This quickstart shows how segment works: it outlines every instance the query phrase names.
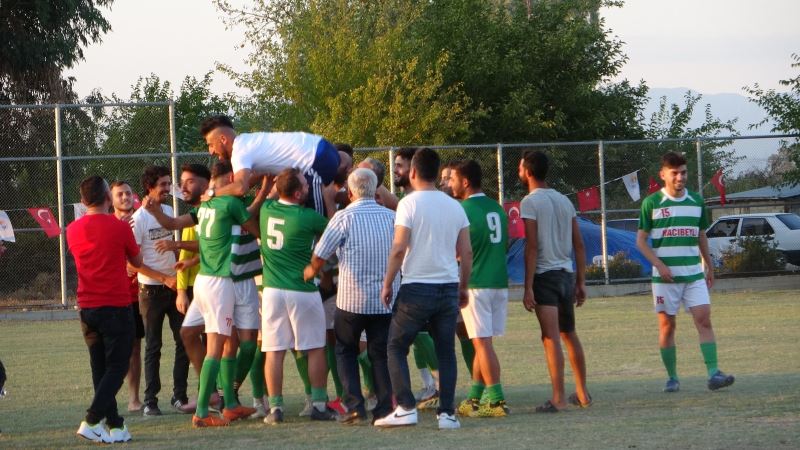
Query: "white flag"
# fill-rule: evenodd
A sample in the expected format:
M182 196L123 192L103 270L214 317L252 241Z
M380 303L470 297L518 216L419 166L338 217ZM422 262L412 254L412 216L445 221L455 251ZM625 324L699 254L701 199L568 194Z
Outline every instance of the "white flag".
M185 200L181 189L180 187L174 184L173 183L170 190L170 194L174 197L180 200Z
M633 201L640 201L640 189L637 174L637 172L633 172L622 177L622 179L629 194Z
M12 225L6 212L1 210L0 211L0 241L15 242L15 237Z
M76 203L72 204L74 212L74 220L77 220L84 216L88 210L88 209L84 204L80 203Z

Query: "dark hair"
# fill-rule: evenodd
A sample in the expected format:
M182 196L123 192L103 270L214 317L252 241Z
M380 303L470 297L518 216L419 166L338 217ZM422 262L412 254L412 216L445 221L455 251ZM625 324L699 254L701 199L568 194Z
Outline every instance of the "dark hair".
M334 148L335 147L337 151L339 151L343 152L347 154L352 158L354 156L354 152L352 146L348 144L344 143L338 143L334 144Z
M210 176L213 178L217 178L228 174L233 171L230 161L226 161L222 160L223 161L217 161L212 168Z
M109 186L110 189L121 186L126 185L130 187L131 187L129 183L125 181L121 180L114 180Z
M524 154L523 159L523 167L537 180L544 181L547 175L549 168L549 159L542 151L529 151Z
M300 170L296 168L286 168L279 173L275 182L276 188L280 196L287 197L291 197L296 192L302 189L302 184L298 177L300 174Z
M230 118L224 115L217 115L206 118L201 124L200 127L200 133L204 138L207 134L220 127L234 128L233 124Z
M204 179L208 181L211 179L211 174L207 166L200 164L185 164L181 166L181 172L188 172L194 175Z
M170 172L168 168L163 166L155 166L151 165L146 167L141 177L142 187L146 193L157 185L158 179L164 176L169 176Z
M460 160L451 160L441 165L441 170L448 169L454 169L466 161Z
M90 176L82 181L80 184L80 193L82 202L87 206L91 207L101 205L106 201L107 185L103 178L98 176Z
M375 173L378 180L377 184L378 186L382 185L384 180L386 171L385 166L381 161L371 157L367 157L364 161L370 164L372 169L371 170Z
M459 175L461 177L468 180L471 188L476 189L481 189L482 173L481 166L474 160L467 160L465 161L459 162L451 167L452 170L456 171Z
M404 147L397 150L396 155L406 160L411 161L415 154L419 149L415 147Z
M430 182L435 181L439 173L440 160L439 156L435 151L428 148L421 148L415 152L410 165L415 169L420 179Z
M686 158L682 155L675 152L669 152L664 154L661 159L662 167L676 168L687 164Z

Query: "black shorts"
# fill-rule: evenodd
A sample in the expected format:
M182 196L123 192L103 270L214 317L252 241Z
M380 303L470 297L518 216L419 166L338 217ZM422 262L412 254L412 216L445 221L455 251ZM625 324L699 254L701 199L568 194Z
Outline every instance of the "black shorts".
M575 282L574 274L563 270L554 270L534 275L534 297L537 305L554 306L558 307L559 329L562 332L575 332L574 294Z
M143 320L139 308L139 304L138 300L131 303L131 308L133 313L133 317L134 321L135 331L134 335L136 339L142 339L145 335Z

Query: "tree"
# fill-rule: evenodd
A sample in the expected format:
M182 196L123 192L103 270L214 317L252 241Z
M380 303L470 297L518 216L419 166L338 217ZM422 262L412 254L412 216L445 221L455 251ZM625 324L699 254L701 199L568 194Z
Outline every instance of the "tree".
M241 74L223 67L241 86L251 89L277 128L309 128L336 140L346 140L356 145L528 141L642 137L639 120L646 96L645 84L608 83L624 62L621 42L612 38L601 22L590 17L600 7L619 3L599 0L567 0L555 2L537 2L530 6L530 15L522 1L466 0L441 1L389 0L383 2L260 0L247 9L236 9L224 0L216 3L227 16L229 25L244 27L256 50L247 58L253 71Z
M773 89L765 90L756 83L753 87L744 87L745 92L752 96L750 100L763 108L769 116L757 124L752 124L749 128L755 128L772 121L771 131L789 134L800 134L800 73L797 77L778 81L783 86L789 87L787 92L777 92ZM800 137L796 137L792 140L782 142L783 146L788 150L793 167L785 173L781 184L793 184L800 183ZM793 53L791 67L800 69L800 55Z
M0 48L0 104L17 103L59 102L66 103L76 99L72 89L72 79L63 79L62 70L83 59L82 47L101 40L102 35L112 28L96 6L110 7L114 0L66 0L60 1L38 0L5 0L0 5L0 40L3 44Z

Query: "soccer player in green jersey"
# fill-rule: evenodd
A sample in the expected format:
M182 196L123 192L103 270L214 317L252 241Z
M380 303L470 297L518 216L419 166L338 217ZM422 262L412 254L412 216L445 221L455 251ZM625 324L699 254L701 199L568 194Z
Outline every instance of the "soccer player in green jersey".
M700 194L686 190L687 162L683 156L673 152L663 154L660 175L665 184L663 188L644 199L642 203L637 238L637 247L653 266L652 289L655 309L658 314L660 354L669 376L664 392L678 392L680 385L677 373L676 350L674 338L677 313L682 305L691 313L699 336L700 346L709 377L707 385L710 390L716 390L734 384L734 375L727 375L718 369L716 341L710 318L710 305L709 290L714 284L713 266L705 232L709 224L708 214ZM701 258L705 264L706 272L701 263Z
M266 352L265 373L268 387L270 412L264 421L268 424L277 424L283 422L283 363L286 351L291 349L306 353L307 357L313 407L310 416L312 420L334 420L337 414L327 406L327 366L325 352L325 315L319 291L313 282L305 282L303 275L304 269L311 256L313 241L322 234L327 224L327 219L312 209L303 207L308 191L308 183L298 169L284 169L277 177L275 182L279 200L268 200L262 205L260 214L261 250L264 262L263 270L262 321L262 350Z
M473 250L473 264L469 284L469 304L460 311L466 331L475 348L475 356L472 368L472 385L468 397L458 408L458 414L475 417L502 417L508 414L500 378L500 364L493 347L492 337L504 335L507 315L508 291L508 277L506 263L506 251L508 243L508 226L507 217L502 207L494 200L486 196L481 189L481 167L475 160L469 160L451 166L449 186L455 198L460 199L470 224L470 240ZM488 393L488 403L479 403L485 389Z

